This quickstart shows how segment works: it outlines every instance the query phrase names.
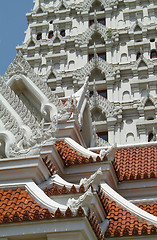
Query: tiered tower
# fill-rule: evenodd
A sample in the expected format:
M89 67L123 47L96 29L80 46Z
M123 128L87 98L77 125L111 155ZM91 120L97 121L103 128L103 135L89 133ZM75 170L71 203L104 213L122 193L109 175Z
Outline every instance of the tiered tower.
M157 63L156 40L156 13L157 5L155 0L66 0L35 0L32 12L27 14L28 26L24 43L17 47L18 52L16 57L10 65L6 74L0 80L0 240L30 239L39 240L75 240L135 239L157 239L157 152L156 129L156 67Z
M105 140L111 144L117 143L119 145L148 142L156 139L156 111L157 107L156 100L156 67L157 63L156 40L156 8L155 1L133 1L111 0L107 1L99 0L75 0L64 1L36 0L34 3L34 8L31 13L27 14L28 28L26 32L26 36L22 46L17 47L17 51L20 49L37 74L41 75L55 93L57 95L62 98L66 98L75 93L84 83L88 79L90 95L89 101L93 124L99 137ZM98 140L97 145L105 144L105 142Z

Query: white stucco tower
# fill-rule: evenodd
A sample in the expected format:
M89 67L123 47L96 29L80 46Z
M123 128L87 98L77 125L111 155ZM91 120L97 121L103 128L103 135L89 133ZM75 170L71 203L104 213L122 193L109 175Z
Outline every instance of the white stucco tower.
M93 124L99 137L97 140L97 145L108 144L100 139L104 139L112 145L116 143L120 145L146 142L156 140L156 134L157 122L156 118L157 112L157 97L156 93L157 89L156 79L157 63L156 40L157 35L156 24L156 2L147 0L85 0L35 0L32 12L27 14L28 27L23 45L16 48L21 50L24 56L33 68L60 98L67 98L78 90L88 78L89 89L90 93L89 102Z

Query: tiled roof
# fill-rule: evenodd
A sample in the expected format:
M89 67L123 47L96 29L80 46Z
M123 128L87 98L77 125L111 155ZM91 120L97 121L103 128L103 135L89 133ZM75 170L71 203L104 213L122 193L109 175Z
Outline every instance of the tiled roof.
M95 215L94 214L94 213L91 214L89 210L88 219L90 224L97 237L98 240L104 240L105 239L101 229L99 225Z
M109 238L110 237L116 237L140 235L147 235L154 234L157 232L157 228L153 225L148 225L145 220L141 220L137 217L132 215L129 211L125 210L120 206L119 206L113 201L109 200L109 199L104 193L100 191L99 196L103 206L106 213L106 217L109 221L109 225L108 228L105 233L105 236ZM144 210L146 209L144 206Z
M64 215L58 208L55 212L55 213L51 212L51 214L48 209L44 208L41 208L41 206L33 200L33 198L29 195L27 191L19 188L16 190L11 190L13 189L6 190L0 189L0 223L4 223L21 222L26 221L41 220L59 218L66 217L64 218L73 217L71 210L68 207ZM84 216L84 212L82 208L80 207L77 212L76 218L77 217Z
M72 188L71 186L71 189L67 189L67 187L66 186L60 187L59 187L55 185L50 188L51 189L46 188L44 191L46 195L50 196L55 195L70 194L80 193L84 193L85 191L84 185L83 184L79 187L78 191L73 184Z
M101 160L102 159L98 156L96 159L96 161L94 161L92 157L90 157L88 158L78 154L78 153L68 146L68 144L67 144L62 141L57 141L55 144L55 146L60 156L64 163L64 164L66 167L77 164L86 164L96 162L100 162Z
M47 210L49 209L41 208L41 206L37 203L36 203L26 190L23 190L19 188L15 190L11 189L7 190L0 189L0 223L6 224L15 222L34 221L44 220L49 219L64 218L81 217L85 217L85 215L84 211L81 206L79 207L77 211L76 216L73 216L73 214L69 207L64 213L61 212L59 208L54 212L56 213L51 213ZM88 214L88 217L87 217L92 228L97 237L98 240L104 240L104 237L100 227L94 214Z
M157 216L157 202L153 202L155 203L150 203L142 204L142 203L138 205L138 207L151 214L155 216Z
M52 161L48 159L48 155L46 155L43 159L43 161L51 174L52 176L53 174L56 170L54 165Z
M30 196L26 190L22 190L19 188L15 190L10 189L6 191L2 189L0 189L0 223L4 223L17 222L35 220L50 218L54 218L54 213L51 213L46 209L41 208L39 204L35 202L31 196Z
M128 148L124 149L124 148L117 150L116 154L115 155L115 159L113 163L117 176L120 181L126 180L143 179L153 178L157 177L157 146L146 146L144 147L140 147Z

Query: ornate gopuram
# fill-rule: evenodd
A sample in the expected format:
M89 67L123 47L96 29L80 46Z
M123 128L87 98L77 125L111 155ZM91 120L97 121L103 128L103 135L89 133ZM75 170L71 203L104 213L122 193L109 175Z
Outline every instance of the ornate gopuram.
M33 0L34 6L30 13L26 14L28 25L22 45L16 47L17 54L4 76L0 76L0 240L104 240L115 239L120 240L157 239L157 110L157 0Z

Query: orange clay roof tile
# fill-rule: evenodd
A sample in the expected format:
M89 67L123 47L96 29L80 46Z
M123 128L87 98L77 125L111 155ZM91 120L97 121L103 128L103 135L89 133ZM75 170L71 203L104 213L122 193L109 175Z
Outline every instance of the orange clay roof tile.
M106 217L109 221L109 225L108 228L105 233L105 237L117 237L139 235L148 235L157 233L157 228L153 225L148 225L145 220L140 220L137 216L133 216L129 211L125 210L120 206L116 206L118 205L113 201L109 200L109 198L100 190L98 193L101 202L103 206L106 213ZM148 212L156 216L157 212L157 203L152 204L146 203L148 204L140 204L139 207Z
M125 148L119 149L117 150L113 164L115 170L119 181L129 180L144 179L148 179L157 177L157 146L146 146L144 147L139 147L129 148L123 149Z
M68 167L72 165L80 164L84 164L93 163L94 161L91 155L89 158L88 158L78 154L78 153L68 146L68 144L67 144L62 141L57 141L55 144L55 146L65 166ZM102 161L100 157L98 155L95 162L100 162ZM108 159L104 158L103 161L105 161Z
M70 194L79 193L83 193L85 192L85 188L84 188L83 184L79 187L78 191L73 184L72 188L71 186L71 189L67 189L66 186L60 187L59 187L55 185L50 188L51 189L45 188L45 190L44 191L46 195L51 196L55 195Z
M60 211L60 209L56 209L55 213L50 213L48 209L42 208L41 207L38 203L36 203L26 190L23 190L19 188L15 190L10 189L8 190L1 190L0 188L0 223L6 224L16 222L31 221L35 221L58 218L58 219L63 218L69 218L73 217L73 214L69 207L67 209L65 213L65 214ZM100 227L94 215L93 214L91 217L89 213L88 218L89 222L98 240L104 240L104 237ZM76 217L85 217L85 215L84 211L81 206L77 209ZM62 191L66 191L66 187L63 187ZM73 187L70 189L77 190L75 189L77 188ZM13 200L17 200L16 202Z
M51 212L51 214L48 209L42 208L41 208L40 204L36 203L26 190L23 190L19 188L15 190L11 189L7 190L4 190L0 189L0 223L5 223L20 222L25 221L40 220L57 218L64 217L72 217L72 213L70 209L67 209L67 210L64 215L60 210L61 209L57 209L55 213ZM77 217L78 216L80 216L80 209L78 209ZM83 217L84 215L82 211Z

